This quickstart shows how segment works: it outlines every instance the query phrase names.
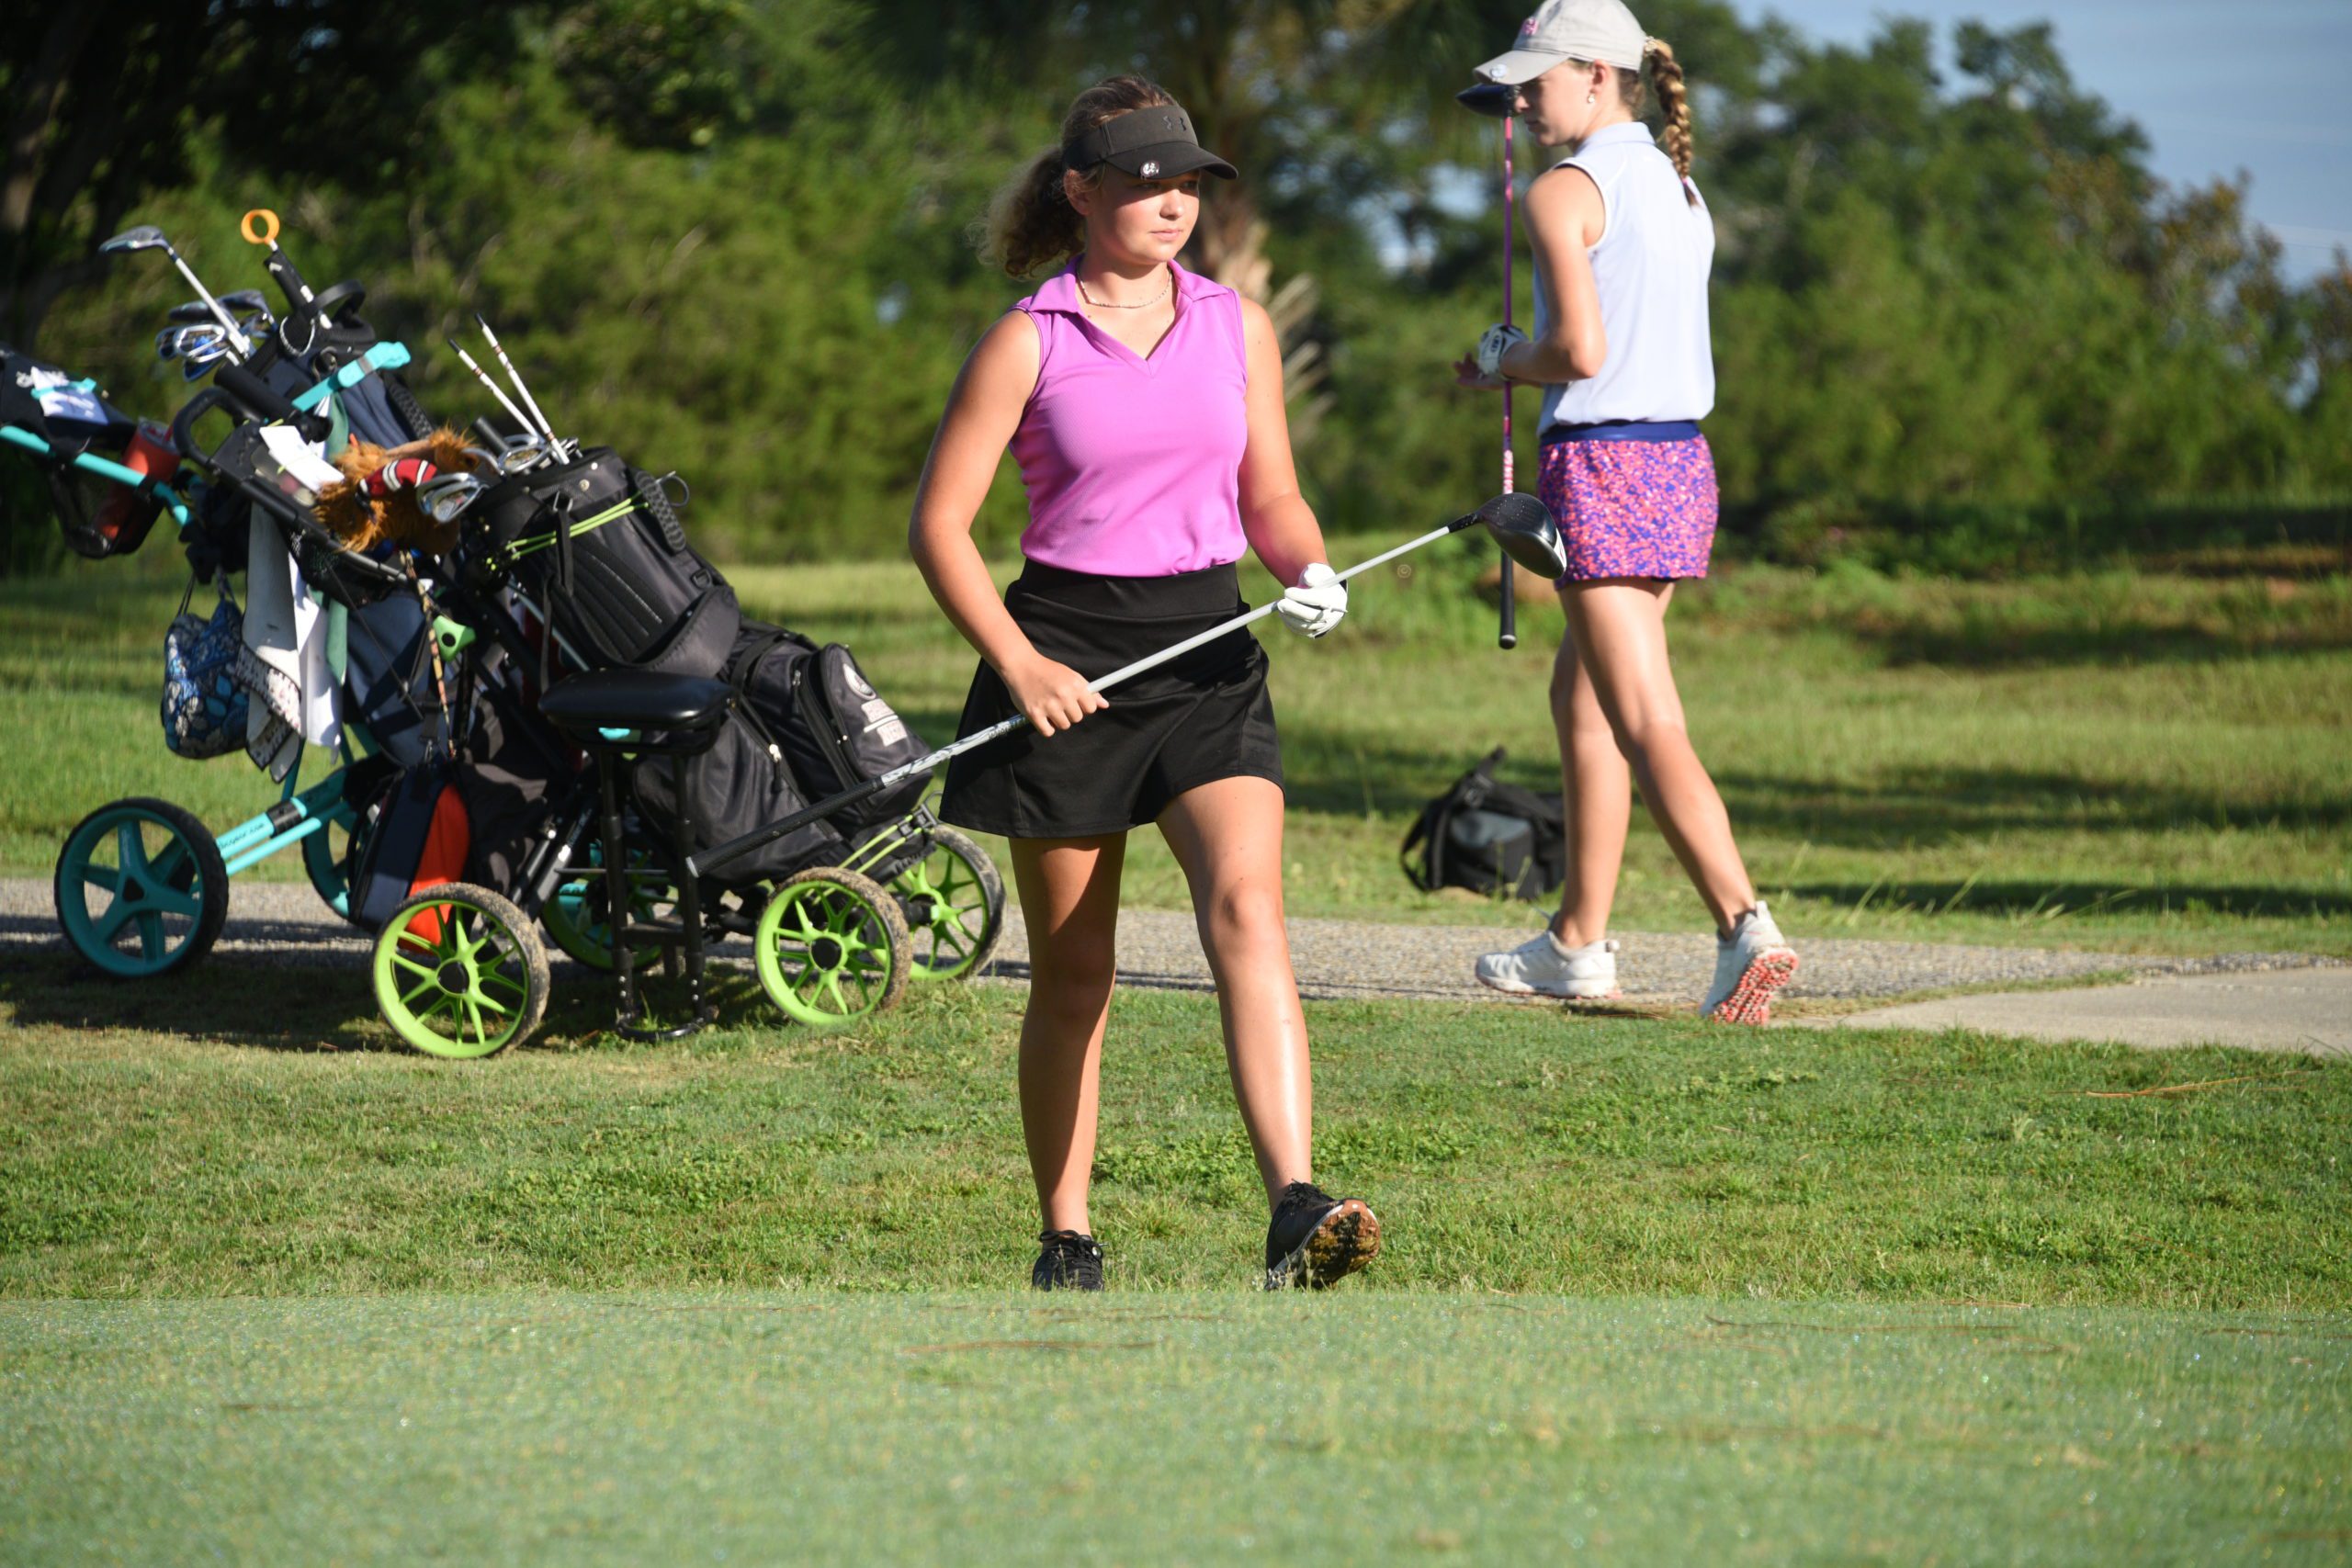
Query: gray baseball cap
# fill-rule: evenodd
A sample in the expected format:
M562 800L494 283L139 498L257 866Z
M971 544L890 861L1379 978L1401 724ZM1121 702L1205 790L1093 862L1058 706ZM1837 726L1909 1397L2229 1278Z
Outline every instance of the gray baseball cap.
M1478 66L1476 74L1486 80L1515 85L1532 81L1566 60L1589 61L1623 69L1640 70L1647 51L1647 36L1622 0L1549 0L1521 27L1515 48Z

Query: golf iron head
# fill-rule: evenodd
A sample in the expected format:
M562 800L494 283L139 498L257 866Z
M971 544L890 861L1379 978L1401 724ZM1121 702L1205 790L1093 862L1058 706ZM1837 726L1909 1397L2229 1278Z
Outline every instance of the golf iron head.
M1480 82L1457 93L1456 102L1476 113L1494 118L1510 118L1514 112L1520 89L1512 85L1492 82Z
M1474 522L1482 525L1513 563L1546 581L1555 580L1566 571L1565 550L1555 519L1542 501L1535 495L1514 491L1496 496L1462 521L1461 527Z
M98 248L102 254L154 248L171 249L170 243L161 229L153 225L140 225L111 237L102 243Z

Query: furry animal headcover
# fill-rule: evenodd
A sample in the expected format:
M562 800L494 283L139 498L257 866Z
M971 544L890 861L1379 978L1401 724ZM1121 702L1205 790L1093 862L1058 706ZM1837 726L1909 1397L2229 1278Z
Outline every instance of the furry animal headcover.
M464 439L453 429L442 427L424 439L390 449L354 438L334 463L345 479L322 490L315 513L321 522L352 549L366 549L383 542L435 555L447 553L458 544L461 523L435 521L417 502L415 484L431 476L417 467L419 461L444 474L473 471L475 460Z

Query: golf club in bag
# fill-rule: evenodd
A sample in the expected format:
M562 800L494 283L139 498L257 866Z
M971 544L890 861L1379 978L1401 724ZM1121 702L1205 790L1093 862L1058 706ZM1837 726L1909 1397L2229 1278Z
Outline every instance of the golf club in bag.
M237 363L252 358L254 347L236 320L203 283L160 229L153 225L140 225L105 240L98 248L102 255L161 248L198 294L213 320L220 328Z
M1538 497L1507 491L1472 512L1336 574L1340 583L1476 524L1485 527L1510 559L1531 570L1555 579L1566 569L1556 523ZM1018 729L1031 722L1023 713L1016 715L752 831L687 858L687 870L699 878L811 822L821 819ZM1099 693L1273 614L1282 602L1278 598L1089 682L1089 689Z
M1476 113L1501 119L1504 268L1502 322L1507 326L1512 323L1515 197L1512 148L1513 113L1519 94L1516 85L1484 81L1457 94L1457 101ZM1500 567L1498 646L1507 650L1516 647L1514 562L1507 550ZM1512 430L1514 388L1507 381L1502 390L1501 450L1501 484L1506 492L1516 491Z

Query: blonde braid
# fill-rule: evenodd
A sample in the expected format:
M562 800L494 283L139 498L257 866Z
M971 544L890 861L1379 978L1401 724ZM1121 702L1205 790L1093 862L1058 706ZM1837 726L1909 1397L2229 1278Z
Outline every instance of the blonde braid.
M1676 169L1685 181L1687 201L1696 207L1699 196L1688 181L1692 161L1690 118L1684 73L1670 47L1661 39L1645 39L1650 85L1657 98L1663 114L1665 148Z

